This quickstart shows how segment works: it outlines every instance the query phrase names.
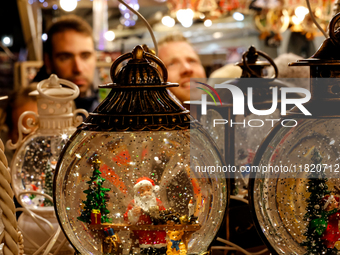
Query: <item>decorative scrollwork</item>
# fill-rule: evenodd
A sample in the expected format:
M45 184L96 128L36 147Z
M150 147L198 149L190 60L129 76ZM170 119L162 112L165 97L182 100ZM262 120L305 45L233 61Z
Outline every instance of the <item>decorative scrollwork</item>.
M78 109L73 112L74 116L73 118L74 126L76 126L76 127L80 125L83 121L83 117L84 115L86 119L89 115L89 113L84 109Z
M19 137L17 143L13 144L12 141L13 140L8 140L6 144L6 147L10 149L17 149L21 143L23 139L23 134L27 134L31 133L34 128L38 127L39 121L39 115L32 111L27 111L20 115L18 122L18 131ZM34 119L30 118L27 118L26 123L24 123L24 119L28 116L34 117ZM27 128L23 125L26 124Z

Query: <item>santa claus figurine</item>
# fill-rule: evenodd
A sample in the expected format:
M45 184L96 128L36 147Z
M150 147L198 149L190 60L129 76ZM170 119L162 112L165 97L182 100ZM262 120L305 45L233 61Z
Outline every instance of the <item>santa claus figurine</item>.
M126 213L124 215L124 219L131 224L136 225L140 225L151 224L153 223L150 215L155 213L156 208L158 212L166 209L158 198L156 198L156 193L159 188L152 179L145 177L137 179L136 183L134 187L134 198L128 206ZM133 231L134 235L139 241L139 246L141 250L141 254L166 254L166 232L158 230L137 230Z
M321 239L326 247L329 248L333 249L337 241L340 241L339 220L340 220L339 205L339 196L327 195L321 201L323 208L325 212L324 214L327 218L327 225L325 224L326 228L322 234Z

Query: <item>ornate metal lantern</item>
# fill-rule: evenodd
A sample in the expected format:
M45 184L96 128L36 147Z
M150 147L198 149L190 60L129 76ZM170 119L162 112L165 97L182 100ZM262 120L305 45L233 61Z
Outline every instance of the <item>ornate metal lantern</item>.
M12 186L15 195L18 201L23 207L28 209L47 219L57 228L58 224L54 212L52 198L53 188L52 188L55 166L61 150L78 125L82 122L82 117L76 118L76 114L80 113L87 116L87 111L80 109L73 111L73 101L79 94L79 90L78 86L66 80L58 79L57 75L52 74L49 79L40 82L37 86L37 90L30 93L31 96L37 96L38 115L34 112L27 111L20 115L18 126L19 132L19 139L16 144L12 144L11 140L7 141L7 147L11 149L17 149L11 162L12 182ZM28 214L23 214L18 218L18 223L24 233L28 234L31 240L41 246L50 237L45 232L41 230ZM38 248L31 242L25 241L25 252L32 255ZM22 122L26 116L35 117L27 119L27 124L30 129L25 128ZM72 250L71 247L64 247L63 251ZM23 139L23 133L30 134ZM68 87L62 87L61 83Z
M273 60L265 53L257 50L252 46L242 55L242 62L237 64L242 68L242 74L240 78L231 80L227 80L222 78L214 79L209 79L209 85L215 84L215 91L210 88L212 96L218 95L220 98L220 103L208 99L204 99L204 94L201 101L190 102L191 108L197 112L197 118L215 141L225 157L226 161L226 166L231 178L231 184L232 194L245 197L249 194L247 189L250 171L256 151L261 142L272 127L280 118L280 112L279 103L281 100L281 89L291 86L287 82L276 79L278 72L277 68ZM227 216L227 224L226 239L235 243L244 248L259 246L263 244L254 227L248 204L240 202L232 202L230 205L230 210ZM270 78L264 78L264 68L272 65L275 71L274 77ZM238 107L244 109L243 113L235 114L234 109ZM272 111L264 115L256 114L260 111ZM196 84L204 88L204 84L197 79ZM270 62L258 60L260 56L265 58ZM204 112L204 100L207 106L205 114ZM294 98L302 96L293 93ZM250 102L250 98L252 103L253 109L251 112ZM238 95L234 92L238 89ZM235 90L231 92L233 86ZM253 90L248 90L250 86ZM239 97L241 93L243 97Z
M271 114L260 116L254 114L245 107L245 111L243 115L233 115L233 106L235 105L232 95L228 89L220 89L216 88L216 94L218 94L221 100L220 104L208 99L206 103L207 107L206 114L202 114L202 101L190 101L191 106L197 114L197 118L215 141L226 159L227 166L235 167L235 171L229 171L234 173L236 188L235 186L233 192L246 194L247 192L244 188L248 183L248 173L246 170L241 175L239 170L241 166L251 166L255 152L262 140L273 125L280 117L280 112L278 108ZM241 78L230 80L219 78L209 80L210 84L218 84L233 85L241 89L245 97L244 103L248 102L248 97L252 97L254 107L259 110L270 109L273 103L273 98L272 87L278 87L278 95L280 95L280 88L288 86L281 81L276 79L278 72L276 65L270 57L263 52L257 50L252 45L243 55L242 62L236 64L243 69ZM273 78L263 78L263 69L271 65L274 67L275 75ZM270 62L258 60L259 56L266 58ZM247 88L253 86L252 94L249 94ZM218 122L213 120L219 120Z
M132 52L122 55L112 64L111 73L113 84L103 85L102 88L111 88L111 92L77 130L64 148L57 165L54 195L57 216L65 234L76 250L82 254L120 254L125 253L162 254L180 251L183 254L200 254L206 251L222 221L227 203L227 185L223 173L209 174L204 171L198 172L198 168L210 165L222 164L222 159L212 141L198 122L191 117L188 111L170 97L166 88L178 85L167 82L167 71L160 59L144 50L142 46L136 46ZM117 68L125 59L129 61L117 73ZM155 68L156 63L162 72Z
M339 38L339 32L334 32L334 26L340 17L338 13L329 24L330 38L326 39L316 53L310 58L293 63L294 66L310 66L311 74L311 100L303 106L310 112L311 116L299 113L297 106L291 110L289 118L295 120L297 124L290 127L275 126L264 140L255 157L254 166L258 167L258 172L253 174L249 187L251 198L251 205L255 223L259 232L269 248L275 254L338 254L340 249L339 244L338 210L339 196L339 177L338 173L339 163L339 123L340 110L339 84L338 80L340 71Z

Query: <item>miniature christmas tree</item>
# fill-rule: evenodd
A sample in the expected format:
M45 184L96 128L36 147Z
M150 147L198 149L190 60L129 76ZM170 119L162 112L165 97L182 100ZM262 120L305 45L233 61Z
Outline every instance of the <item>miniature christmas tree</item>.
M101 161L96 157L94 157L92 162L94 170L90 180L86 182L89 186L87 190L83 191L87 196L85 201L83 201L84 205L85 205L83 209L80 217L78 217L78 220L88 223L91 223L91 214L94 210L100 212L101 216L101 223L109 222L107 215L109 211L106 207L106 203L107 196L106 192L111 190L108 188L104 188L103 185L105 178L101 177L101 173L99 170Z
M50 161L48 161L47 164L45 171L45 175L44 192L48 195L53 196L53 174ZM45 197L44 206L53 206L53 202L46 198Z
M324 167L322 164L322 158L318 150L315 147L312 152L312 163L316 166L322 166L320 171L310 172L308 179L308 187L307 191L310 192L310 196L307 200L306 215L305 213L304 219L308 222L307 229L306 234L305 232L306 240L301 244L306 247L307 251L306 255L313 255L326 254L328 250L321 239L320 231L318 231L318 227L322 227L316 224L316 223L323 213L323 209L321 205L321 200L330 192L326 183L327 179L324 172Z

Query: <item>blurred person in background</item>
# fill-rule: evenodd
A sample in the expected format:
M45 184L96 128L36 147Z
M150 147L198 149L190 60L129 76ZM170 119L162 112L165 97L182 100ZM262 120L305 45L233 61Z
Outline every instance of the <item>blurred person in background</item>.
M225 65L211 73L212 74L208 77L211 78L240 78L242 74L242 69L234 64L227 64Z
M284 53L275 58L274 61L277 66L278 70L278 79L282 78L286 79L284 81L288 83L292 86L304 88L309 90L310 88L310 67L308 66L289 66L288 64L304 58L300 56L293 53ZM268 77L270 77L274 75L274 69L271 65L268 69Z
M179 83L179 87L170 87L169 89L180 101L183 104L184 101L190 101L190 91L193 96L194 94L192 93L199 92L198 98L191 98L194 99L200 99L200 94L201 90L191 90L190 83L190 78L206 78L206 73L198 55L192 46L186 38L181 34L170 34L159 40L158 45L158 57L162 60L166 67L168 72L168 82Z
M59 78L68 80L74 83L79 87L80 93L79 97L74 100L77 108L82 108L88 111L93 111L99 103L98 98L98 92L94 90L93 85L94 76L96 64L96 52L95 52L93 36L91 27L86 21L79 17L74 15L67 15L62 17L52 24L47 33L48 38L44 44L44 65L40 70L34 80L36 82L49 78L50 74L55 73Z
M31 111L38 114L37 100L35 96L29 96L29 93L36 90L36 84L33 84L27 87L22 87L10 94L6 105L4 110L3 108L3 114L2 123L0 123L1 138L5 145L8 140L12 139L12 143L17 143L19 135L19 128L18 124L19 118L21 114L27 111ZM15 151L5 148L5 153L7 157L9 163L11 162L13 155ZM24 127L29 128L27 125L27 119L32 116L26 116L21 123Z

